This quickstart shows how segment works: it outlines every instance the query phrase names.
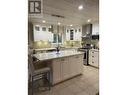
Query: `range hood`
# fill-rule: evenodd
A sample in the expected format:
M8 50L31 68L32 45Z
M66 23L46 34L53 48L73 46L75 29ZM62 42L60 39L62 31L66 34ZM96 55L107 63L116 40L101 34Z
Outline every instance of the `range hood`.
M82 38L90 38L92 34L92 24L85 24L87 25L83 25L82 28Z

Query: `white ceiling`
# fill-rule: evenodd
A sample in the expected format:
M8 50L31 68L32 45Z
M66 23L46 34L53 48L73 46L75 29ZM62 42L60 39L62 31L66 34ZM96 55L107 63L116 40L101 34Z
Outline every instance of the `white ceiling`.
M53 24L58 24L56 23L61 22L61 25L69 25L71 24L75 25L79 25L86 24L88 19L91 19L91 23L92 22L98 21L99 17L99 0L43 0L43 6L42 11L43 9L43 15L38 15L31 17L33 16L29 16L29 20L30 20L35 23L42 23L42 20L46 20L46 23ZM66 18L60 18L51 16L51 14L54 14L63 16ZM83 10L78 10L78 6L81 5L83 5Z

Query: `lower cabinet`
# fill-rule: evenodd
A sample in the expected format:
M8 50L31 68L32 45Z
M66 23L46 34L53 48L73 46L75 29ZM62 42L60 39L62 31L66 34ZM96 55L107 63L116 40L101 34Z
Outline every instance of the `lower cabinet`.
M58 59L54 59L52 65L52 75L53 79L52 84L55 84L70 78L77 75L82 73L83 69L83 55L74 55L76 56L72 56Z
M75 59L76 64L77 63L76 67L77 65L76 72L78 74L83 72L83 59L84 55L79 55L81 56L76 56Z
M68 58L63 58L65 59L61 59L61 80L64 80L69 78L70 76L70 67L68 62Z
M52 80L53 84L55 84L61 81L61 71L60 73L61 69L61 65L59 61L60 60L53 60L52 67L52 74L53 82Z
M83 70L83 55L74 55L76 56L69 57L69 61L70 69L70 76L74 76L78 74L81 74Z
M96 67L99 67L99 50L89 50L89 64Z

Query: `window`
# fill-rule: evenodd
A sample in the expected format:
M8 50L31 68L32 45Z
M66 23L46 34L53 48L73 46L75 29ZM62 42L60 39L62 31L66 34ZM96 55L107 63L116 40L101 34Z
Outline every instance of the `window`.
M40 27L39 26L35 26L35 30L38 31L40 31Z
M77 29L75 29L75 32L77 32Z
M61 34L57 35L59 34L53 34L53 43L62 43L62 35Z
M46 27L42 27L42 31L46 31Z
M57 34L53 34L53 43L57 43Z
M70 30L70 40L71 40L75 39L72 37L74 37L74 33L73 30Z

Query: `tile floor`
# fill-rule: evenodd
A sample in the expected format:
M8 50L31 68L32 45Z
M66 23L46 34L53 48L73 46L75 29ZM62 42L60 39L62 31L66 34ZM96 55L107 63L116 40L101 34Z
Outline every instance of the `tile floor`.
M48 91L42 92L41 90L37 91L35 91L37 92L33 94L36 95L97 95L95 94L99 92L99 70L100 69L89 66L84 66L84 68L83 75L78 76L69 80L59 84L52 87L50 91Z

